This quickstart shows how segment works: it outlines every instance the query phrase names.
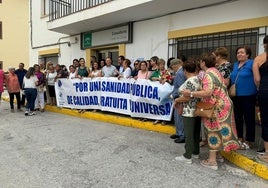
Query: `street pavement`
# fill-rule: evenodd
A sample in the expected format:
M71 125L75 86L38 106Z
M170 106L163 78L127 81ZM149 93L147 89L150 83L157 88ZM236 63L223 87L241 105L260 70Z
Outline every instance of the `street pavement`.
M19 112L11 113L7 102L1 101L0 107L0 187L7 188L19 187L34 188L50 188L67 187L84 188L88 187L97 188L104 188L108 187L123 188L194 188L267 188L268 182L234 166L229 161L219 165L219 169L216 171L202 167L199 163L199 159L194 159L193 164L185 164L175 161L175 157L183 154L184 148L184 144L176 144L165 134L127 127L85 119L49 112L37 112L37 115L25 117L23 112ZM202 148L200 159L206 159L207 148Z

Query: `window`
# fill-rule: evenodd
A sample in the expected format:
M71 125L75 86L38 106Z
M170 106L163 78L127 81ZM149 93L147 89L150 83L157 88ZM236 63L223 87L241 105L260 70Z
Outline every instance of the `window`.
M43 62L45 66L46 66L48 62L52 62L54 66L55 65L58 64L58 55L54 54L53 55L39 56L39 62Z
M41 16L44 16L49 15L49 0L41 0Z
M0 39L2 39L3 35L2 22L0 20Z
M253 29L238 30L229 32L224 32L216 33L201 35L191 36L173 39L169 40L169 50L171 51L168 53L174 57L179 57L183 55L187 57L199 57L202 53L214 51L217 47L225 47L229 50L230 60L232 63L236 61L236 56L235 52L237 47L246 45L250 47L252 51L252 59L256 56L258 48L258 43L260 34L259 33L259 28L251 28Z

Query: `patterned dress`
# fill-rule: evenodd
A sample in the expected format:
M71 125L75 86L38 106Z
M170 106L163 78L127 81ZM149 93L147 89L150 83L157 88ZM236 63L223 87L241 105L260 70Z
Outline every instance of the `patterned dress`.
M232 119L233 106L232 102L227 93L226 87L223 83L223 77L217 69L213 67L208 69L207 70L205 75L202 81L203 90L213 90L212 96L208 98L204 98L203 101L211 103L216 105L216 110L213 119L203 118L203 121L206 129L208 133L208 143L211 151L217 151L221 150L228 151L237 150L239 146L235 127L233 117Z
M230 79L230 77L232 70L231 63L227 62L228 63L224 63L218 66L218 68L217 68L222 75L224 79Z

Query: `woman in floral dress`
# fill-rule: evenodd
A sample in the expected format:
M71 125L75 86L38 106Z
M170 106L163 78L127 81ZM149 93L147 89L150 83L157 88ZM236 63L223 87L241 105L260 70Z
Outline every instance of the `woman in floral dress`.
M224 79L220 72L215 68L215 56L211 53L206 53L201 58L201 68L205 71L205 75L202 81L202 90L198 91L191 92L190 90L185 90L182 92L184 96L188 96L198 98L202 98L202 101L211 103L215 105L216 109L213 118L202 118L203 121L208 134L209 156L207 160L200 161L202 166L216 170L218 169L217 161L217 152L222 150L227 151L237 150L239 146L237 137L232 118L233 106L232 102L228 95L226 87L224 83ZM218 159L223 159L221 158L218 157Z

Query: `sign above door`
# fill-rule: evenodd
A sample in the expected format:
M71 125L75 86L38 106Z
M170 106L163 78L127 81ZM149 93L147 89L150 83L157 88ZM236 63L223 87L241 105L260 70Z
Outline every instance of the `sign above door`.
M113 44L132 43L132 34L133 32L132 23L129 23L129 24L116 27L109 29L94 32L90 32L82 33L81 36L82 41L81 44L81 48L84 49L101 46L111 45Z

